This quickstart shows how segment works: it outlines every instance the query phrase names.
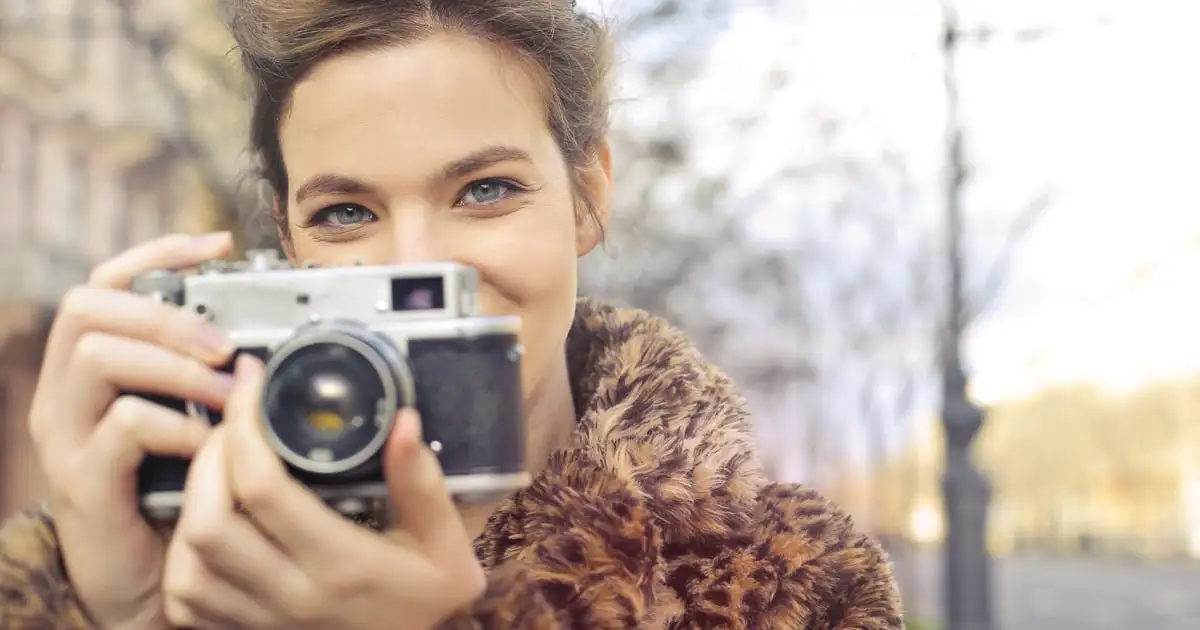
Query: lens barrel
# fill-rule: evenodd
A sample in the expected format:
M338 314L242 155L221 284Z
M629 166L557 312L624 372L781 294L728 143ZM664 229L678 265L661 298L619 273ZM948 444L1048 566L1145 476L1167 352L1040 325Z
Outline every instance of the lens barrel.
M262 406L268 440L282 459L295 468L311 475L341 477L378 461L400 408L413 405L415 392L412 373L407 361L390 340L352 322L328 322L303 328L273 353L266 367Z

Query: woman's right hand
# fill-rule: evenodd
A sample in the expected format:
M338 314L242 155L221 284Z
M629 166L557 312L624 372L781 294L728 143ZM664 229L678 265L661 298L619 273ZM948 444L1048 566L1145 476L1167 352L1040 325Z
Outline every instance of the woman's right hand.
M31 408L30 430L50 488L51 509L70 583L93 620L102 628L166 628L160 592L165 542L141 517L137 505L136 471L145 454L193 456L209 432L207 424L135 396L120 394L131 391L161 394L222 407L233 380L212 368L227 361L233 350L226 336L193 313L128 292L135 277L154 269L184 269L227 255L232 244L228 232L201 236L173 235L133 248L94 269L87 284L71 289L63 299L47 343L44 360Z

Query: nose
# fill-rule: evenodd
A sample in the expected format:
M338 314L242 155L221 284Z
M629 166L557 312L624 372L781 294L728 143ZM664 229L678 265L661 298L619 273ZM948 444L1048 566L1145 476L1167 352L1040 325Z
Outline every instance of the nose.
M441 260L443 254L434 230L434 222L430 220L430 213L422 209L413 208L394 212L392 260L396 264L411 264Z

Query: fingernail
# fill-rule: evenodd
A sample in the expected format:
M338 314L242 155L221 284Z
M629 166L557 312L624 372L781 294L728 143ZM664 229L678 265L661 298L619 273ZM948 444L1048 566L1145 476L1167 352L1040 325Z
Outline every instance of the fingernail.
M251 377L255 375L255 370L258 370L257 359L253 355L247 354L240 354L235 364L235 375L238 379Z
M401 411L399 420L401 425L401 430L405 438L415 443L419 443L422 439L422 429L419 415L415 409L407 408Z
M226 332L218 328L206 324L200 326L197 332L197 342L205 349L217 353L226 353L232 350L232 344Z
M246 377L250 367L248 355L243 354L238 356L235 362L234 371L235 378L239 380Z
M206 249L227 244L230 240L232 236L229 231L222 231L196 236L193 242L195 246L200 249Z

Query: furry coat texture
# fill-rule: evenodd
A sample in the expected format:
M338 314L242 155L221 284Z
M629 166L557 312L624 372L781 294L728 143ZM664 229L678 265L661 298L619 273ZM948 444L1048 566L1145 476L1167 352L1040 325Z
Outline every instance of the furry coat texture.
M530 629L730 628L735 629L889 630L903 627L898 595L888 560L879 545L855 529L847 515L810 488L768 482L756 457L750 424L743 401L724 374L709 364L677 330L644 312L580 300L567 348L578 422L572 445L553 454L545 471L497 508L474 547L490 578L484 597L442 625L447 629L519 628ZM90 628L63 570L51 516L42 507L10 520L0 532L0 627L32 630Z

